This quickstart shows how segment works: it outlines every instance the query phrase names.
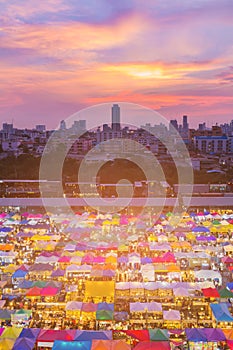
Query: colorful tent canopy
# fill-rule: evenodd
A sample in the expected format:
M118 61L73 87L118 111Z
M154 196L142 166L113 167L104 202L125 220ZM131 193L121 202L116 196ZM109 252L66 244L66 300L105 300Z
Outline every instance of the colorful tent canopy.
M208 298L219 298L219 293L216 288L204 288L206 289L202 289L203 295Z
M140 341L149 341L150 339L149 331L147 330L126 330L122 331L126 334L127 334L127 336L131 337Z
M233 291L232 293L229 289L225 288L219 291L219 293L220 297L223 298L233 298Z
M59 340L70 341L74 340L76 332L75 330L41 330L37 339L38 342L54 342L55 340Z
M21 328L12 327L8 327L4 329L4 331L1 336L2 340L4 338L17 339L19 336L22 330Z
M130 345L129 345L124 342L120 340L93 340L92 343L92 350L129 350L131 349Z
M23 328L22 332L20 333L19 338L23 338L36 339L38 336L40 332L40 329L38 328Z
M217 322L233 322L233 318L229 311L227 304L228 303L220 303L218 304L210 304L212 311Z
M25 338L18 338L14 344L13 350L32 350L34 347L36 340L37 339Z
M66 341L56 340L53 345L52 350L91 350L92 345L91 341Z
M181 316L179 311L177 310L170 310L166 311L163 311L163 316L164 320L173 321L178 320L176 321L181 320Z
M15 340L13 339L8 339L4 338L6 339L0 339L0 350L12 350L13 346L15 342Z
M206 334L205 334L203 329L192 328L190 329L185 329L186 336L188 341L193 342L207 342L207 339Z
M96 313L96 319L99 320L113 320L113 311L101 310L97 310Z
M149 329L149 336L151 341L169 341L169 336L168 331L164 329L165 330L159 329Z
M92 340L96 339L95 340L99 339L100 340L112 340L112 331L95 331L81 330L77 330L75 334L74 340L81 341Z
M187 340L191 342L215 342L224 341L226 340L226 336L225 335L221 329L211 328L192 328L190 329L185 329L186 337L187 335Z
M162 341L154 342L148 341L144 341L142 342L141 342L135 346L134 350L166 350L170 350L171 348L169 342Z

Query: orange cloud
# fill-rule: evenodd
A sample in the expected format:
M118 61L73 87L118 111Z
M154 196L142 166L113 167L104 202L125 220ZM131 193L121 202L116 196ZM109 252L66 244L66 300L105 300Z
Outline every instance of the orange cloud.
M137 15L131 15L126 18L122 18L115 22L110 24L101 24L97 25L78 22L74 22L53 24L45 24L41 25L37 24L20 24L13 28L11 27L6 27L2 28L5 34L2 39L2 45L9 48L23 48L36 50L39 54L48 55L52 57L65 58L75 58L80 56L80 50L89 51L108 49L116 47L128 43L132 40L136 39L138 33L145 27L145 23L141 17Z

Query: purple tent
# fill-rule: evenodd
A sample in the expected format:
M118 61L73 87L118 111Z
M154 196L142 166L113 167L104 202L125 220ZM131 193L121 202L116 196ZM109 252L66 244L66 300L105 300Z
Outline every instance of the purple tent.
M128 263L128 257L126 256L122 256L117 259L118 263Z
M112 331L101 331L83 330L76 330L75 336L74 340L77 341L98 340L96 339L103 340L112 340Z
M103 270L103 276L106 277L114 277L116 273L114 270L113 270L107 269L109 270Z
M32 350L34 347L36 341L35 337L34 339L28 338L18 338L14 344L13 349L14 350Z
M19 338L23 338L36 339L38 336L40 332L40 329L38 328L23 328L22 332L20 333Z
M142 258L141 259L141 263L144 264L152 263L152 259L148 257L144 257Z
M65 270L59 269L55 270L54 270L51 275L51 277L63 277L65 274Z
M187 329L189 328L185 329L186 336L188 341L191 342L207 342L207 338L205 333L204 330L205 329L199 329L195 328Z
M208 343L209 342L213 342L226 341L226 338L222 330L223 329L217 328L205 328L204 331L205 334L207 338Z

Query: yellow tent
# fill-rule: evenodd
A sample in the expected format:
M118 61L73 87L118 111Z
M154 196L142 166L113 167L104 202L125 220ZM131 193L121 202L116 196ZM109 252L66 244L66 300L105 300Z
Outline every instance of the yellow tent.
M118 249L120 251L128 251L128 246L124 245L120 245Z
M117 262L117 257L111 256L109 256L107 257L105 262L108 263L109 263L112 264L110 263L116 264Z
M50 241L51 239L51 237L47 235L41 235L37 234L33 236L32 235L31 240L36 241Z
M4 339L5 338L1 339L0 340L0 350L11 350L13 348L15 341L15 339L6 339L8 338Z
M9 327L5 328L0 338L1 339L6 339L8 338L13 339L17 339L19 336L22 330L22 328L12 327Z
M15 272L15 271L17 267L18 266L16 266L12 264L9 265L5 267L4 268L4 272L7 273L11 273Z
M86 281L85 286L85 297L109 297L114 298L115 284L115 282L113 281Z

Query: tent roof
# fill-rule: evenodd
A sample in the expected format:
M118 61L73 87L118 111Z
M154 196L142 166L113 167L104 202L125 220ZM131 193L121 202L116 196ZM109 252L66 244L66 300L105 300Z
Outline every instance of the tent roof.
M129 350L131 349L130 345L126 344L124 341L118 340L93 340L92 343L92 350Z
M32 339L37 338L40 332L40 329L38 328L23 328L22 332L20 334L19 338L27 338Z
M56 340L53 345L52 350L91 350L91 341L66 341Z
M151 342L152 341L169 341L169 338L168 331L164 329L165 330L161 329L149 329L149 334Z
M22 330L21 328L12 327L8 327L6 328L5 329L3 333L2 332L1 338L5 338L16 339L18 338Z
M37 339L25 338L18 338L15 343L13 349L14 350L32 350L34 347L36 340Z
M219 298L219 293L217 289L215 288L204 288L205 289L202 289L203 294L206 298L207 297Z
M211 308L215 318L218 322L233 322L233 318L229 311L227 304L228 303L221 303L217 304L210 304Z
M75 334L75 336L74 340L80 341L93 340L112 340L112 331L101 331L77 330Z
M205 334L203 329L192 328L190 329L185 329L186 336L188 340L188 341L195 342L207 342L207 339L206 334Z
M37 339L37 341L42 342L52 342L56 340L73 341L76 333L76 331L74 330L41 330Z
M170 350L171 348L169 342L162 341L154 342L148 341L144 341L142 342L141 342L135 346L134 350L166 350Z

